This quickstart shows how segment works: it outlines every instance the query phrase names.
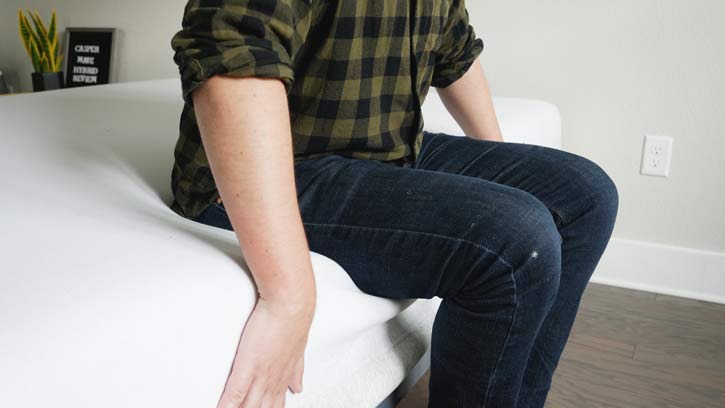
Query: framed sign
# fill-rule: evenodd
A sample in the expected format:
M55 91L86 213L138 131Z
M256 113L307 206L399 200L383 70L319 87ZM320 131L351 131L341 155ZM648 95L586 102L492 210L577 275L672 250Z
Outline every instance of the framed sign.
M113 45L115 29L107 28L66 28L66 87L78 87L110 83L112 65Z

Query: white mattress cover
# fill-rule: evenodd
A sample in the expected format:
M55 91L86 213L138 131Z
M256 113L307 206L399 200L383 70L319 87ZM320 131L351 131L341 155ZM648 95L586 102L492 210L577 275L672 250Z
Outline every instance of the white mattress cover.
M255 291L233 233L180 218L167 207L171 200L169 177L181 103L177 80L159 80L0 98L0 136L4 145L0 166L0 224L2 231L0 249L0 406L31 407L50 405L57 407L213 407L224 384L243 323L253 308ZM318 287L318 305L307 350L303 394L287 396L288 407L367 407L376 405L399 384L428 347L430 327L439 300L398 301L370 296L359 291L339 265L322 255L311 253ZM558 112L546 103L528 105L534 116L558 119ZM497 98L497 103L515 102L513 98ZM498 112L504 126L506 112Z

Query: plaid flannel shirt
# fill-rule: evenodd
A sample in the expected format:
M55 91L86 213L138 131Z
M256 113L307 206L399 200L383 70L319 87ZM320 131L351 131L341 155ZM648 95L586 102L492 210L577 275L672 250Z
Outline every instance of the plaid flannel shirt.
M207 79L215 75L242 77L275 77L283 81L288 97L295 161L332 154L397 163L416 160L421 147L423 124L421 106L430 87L445 87L462 76L483 50L483 42L474 35L463 0L189 0L185 9L182 28L171 40L180 74L184 103L171 181L175 198L171 208L183 217L194 218L219 197L202 143L194 112L192 92Z

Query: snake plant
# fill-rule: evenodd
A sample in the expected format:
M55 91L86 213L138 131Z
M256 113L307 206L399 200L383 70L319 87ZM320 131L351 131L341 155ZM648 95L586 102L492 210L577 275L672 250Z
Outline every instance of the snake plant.
M49 73L60 72L63 59L63 55L59 53L59 44L57 32L56 17L56 12L53 10L49 26L46 26L37 11L28 13L33 23L32 27L24 12L20 9L18 13L19 25L19 33L27 53L31 59L34 69L36 73Z

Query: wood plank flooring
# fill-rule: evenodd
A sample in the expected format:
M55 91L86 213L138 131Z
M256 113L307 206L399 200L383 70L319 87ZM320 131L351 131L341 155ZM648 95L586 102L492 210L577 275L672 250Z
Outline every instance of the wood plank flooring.
M576 321L553 381L546 408L725 408L725 305L703 302L647 292L631 290L591 283L584 295ZM418 408L427 406L427 374L397 407L400 408Z

